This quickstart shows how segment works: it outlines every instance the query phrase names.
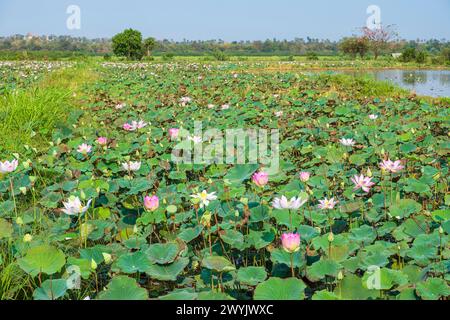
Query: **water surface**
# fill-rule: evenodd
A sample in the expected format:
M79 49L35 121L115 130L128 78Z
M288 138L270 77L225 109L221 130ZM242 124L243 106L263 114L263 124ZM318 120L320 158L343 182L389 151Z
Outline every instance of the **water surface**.
M418 95L422 95L436 97L450 97L450 70L371 70L369 71L359 72L349 71L344 71L345 74L351 74L356 75L367 74L373 76L378 80L391 82L410 91L415 91Z

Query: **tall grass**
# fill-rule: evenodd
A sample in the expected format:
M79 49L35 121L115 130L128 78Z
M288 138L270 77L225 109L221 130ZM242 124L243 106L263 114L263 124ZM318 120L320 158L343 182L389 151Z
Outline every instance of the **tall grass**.
M2 137L2 147L8 151L16 151L17 146L30 145L39 146L43 141L51 132L57 122L63 119L66 114L72 107L70 103L70 92L65 89L54 87L48 88L35 88L25 91L15 91L9 92L1 98L0 119L0 134Z
M94 79L95 75L93 68L89 68L85 65L78 66L53 72L31 87L8 91L0 98L0 154L4 153L13 152L21 153L26 145L41 150L48 146L47 142L53 131L57 123L64 121L70 112L77 106L78 102L75 97L82 89L83 85Z

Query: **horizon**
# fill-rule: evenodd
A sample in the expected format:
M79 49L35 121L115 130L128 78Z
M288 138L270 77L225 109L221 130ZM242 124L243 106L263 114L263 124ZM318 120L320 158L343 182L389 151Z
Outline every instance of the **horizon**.
M261 41L272 39L292 41L296 39L307 38L335 41L356 34L371 15L366 9L371 5L377 5L380 10L381 23L385 25L394 25L399 35L398 40L450 40L450 20L448 16L450 9L450 2L445 0L435 0L432 6L417 0L399 0L394 2L386 0L373 1L365 0L347 0L344 4L326 0L319 0L313 4L291 0L283 0L277 1L261 0L256 7L251 1L230 0L226 3L204 0L187 1L175 0L163 3L135 0L123 4L119 0L90 2L86 0L69 1L43 0L38 3L28 0L0 0L0 36L5 37L19 34L24 35L30 33L36 36L44 36L48 35L82 37L90 39L109 39L115 34L127 28L140 30L145 38L151 36L159 40L167 39L174 42L223 40L224 42ZM76 5L80 10L80 28L68 29L67 21L71 14L67 12L70 5ZM420 12L420 22L416 20Z

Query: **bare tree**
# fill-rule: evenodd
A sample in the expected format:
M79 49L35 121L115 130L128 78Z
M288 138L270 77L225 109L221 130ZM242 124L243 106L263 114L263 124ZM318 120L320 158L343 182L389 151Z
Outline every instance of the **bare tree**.
M363 36L369 41L369 45L374 55L374 58L377 59L381 52L387 48L390 41L394 39L397 35L394 29L393 25L389 25L385 26L382 25L378 28L373 29L366 27L362 27Z

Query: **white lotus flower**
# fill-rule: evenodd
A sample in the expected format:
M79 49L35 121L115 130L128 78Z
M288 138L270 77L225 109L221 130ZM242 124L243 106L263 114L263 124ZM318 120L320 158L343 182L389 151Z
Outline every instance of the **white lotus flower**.
M339 140L342 145L345 146L354 146L356 142L352 139L347 139L343 138Z
M195 142L193 143L196 144L201 143L202 141L202 137L198 136L188 136L188 140L191 141Z
M3 174L10 173L16 170L18 165L18 160L15 159L10 162L11 161L7 161L1 162L0 160L0 174Z
M216 197L215 192L209 193L208 194L206 190L204 190L200 193L199 193L191 195L191 197L195 199L199 199L200 203L200 207L202 208L209 205L210 201L216 200L217 199L217 195Z
M306 203L308 199L305 197L306 198L298 197L299 198L293 197L288 201L286 197L282 196L281 198L275 198L272 203L272 206L276 209L290 209L294 210L298 209Z
M88 201L86 206L83 206L79 198L71 196L68 200L68 202L63 202L65 209L62 209L63 212L69 215L78 215L86 212L88 209L91 203L92 199Z
M124 170L129 171L138 171L141 167L141 162L137 161L136 162L132 162L122 163L122 166Z

